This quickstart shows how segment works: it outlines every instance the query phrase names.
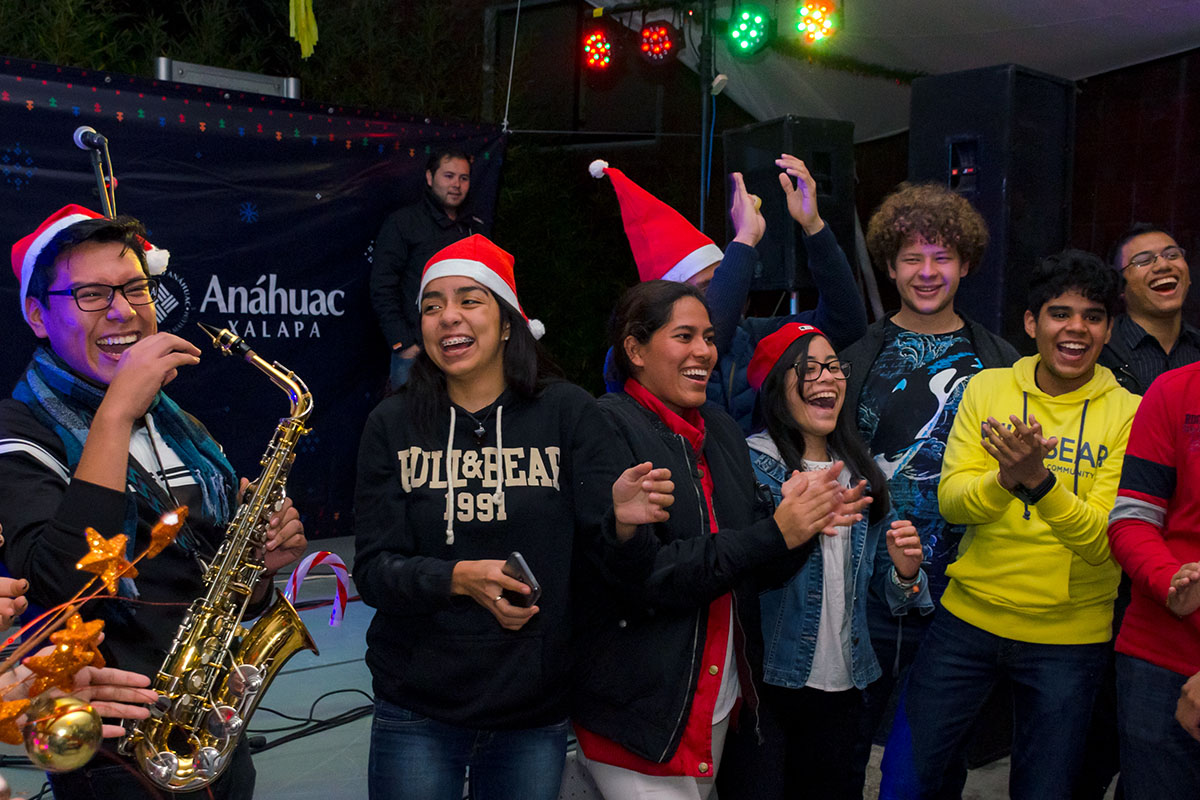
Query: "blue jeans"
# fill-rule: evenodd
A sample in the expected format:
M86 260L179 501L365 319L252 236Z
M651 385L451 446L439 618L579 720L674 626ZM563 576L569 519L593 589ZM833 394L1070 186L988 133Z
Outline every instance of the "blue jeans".
M886 748L900 754L910 747L912 771L898 769L884 775L890 798L935 798L941 796L943 778L959 761L973 722L995 684L1006 676L1013 686L1015 724L1009 790L1013 800L1069 798L1080 763L1095 696L1107 657L1107 643L1072 645L1038 644L1002 638L967 623L942 608L938 610L909 674L902 701L909 726L896 725ZM908 772L908 785L902 785Z
M566 755L567 720L540 728L492 731L459 727L438 722L377 698L371 738L368 773L370 797L374 800L413 798L417 800L461 800L466 772L470 768L471 797L475 800L504 800L509 797L527 800L554 800L558 797Z
M1188 677L1163 668L1141 659L1118 653L1116 657L1118 726L1122 780L1127 797L1145 800L1191 796L1200 789L1200 744L1181 727L1174 716L1181 689Z

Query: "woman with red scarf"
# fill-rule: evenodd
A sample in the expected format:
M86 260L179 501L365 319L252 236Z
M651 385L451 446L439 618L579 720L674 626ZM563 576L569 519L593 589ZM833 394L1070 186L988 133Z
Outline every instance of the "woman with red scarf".
M844 491L836 480L841 463L826 472L797 474L784 485L781 504L773 510L769 494L759 491L741 429L723 410L704 405L708 380L716 360L712 326L702 294L688 284L651 280L633 287L621 297L610 324L610 338L624 390L606 395L599 403L633 452L634 461L669 468L676 487L669 520L655 525L653 568L644 579L585 607L590 616L579 638L574 723L583 755L600 790L609 798L707 798L712 789L726 732L733 723L757 727L757 681L761 676L762 646L757 596L760 583L786 577L803 559L807 543L823 529L862 518L862 485Z

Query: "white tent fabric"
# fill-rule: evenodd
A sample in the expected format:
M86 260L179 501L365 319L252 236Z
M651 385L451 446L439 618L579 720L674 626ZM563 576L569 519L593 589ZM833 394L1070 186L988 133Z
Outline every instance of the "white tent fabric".
M934 74L1012 63L1075 80L1200 47L1200 0L907 0L842 0L842 30L822 46L831 52L877 66ZM730 78L725 93L759 121L789 114L854 121L856 141L864 141L902 131L908 128L910 88L887 78L856 75L769 50L752 62L735 59L719 37L714 46L716 69ZM791 0L760 0L759 4L779 14L778 36L785 36L796 4ZM697 63L698 24L691 22L688 33L689 45L679 58L694 70ZM717 18L728 19L732 3L718 2ZM641 26L641 14L617 16L625 24ZM588 0L594 6L613 7L621 0ZM653 12L646 19L669 18L672 12Z

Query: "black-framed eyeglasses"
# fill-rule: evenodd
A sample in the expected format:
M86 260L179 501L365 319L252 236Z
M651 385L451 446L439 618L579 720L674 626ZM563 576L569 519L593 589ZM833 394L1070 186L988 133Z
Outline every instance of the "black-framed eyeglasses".
M72 296L78 308L86 312L103 311L110 308L118 290L132 307L152 304L156 299L160 283L158 278L148 277L130 281L122 285L87 284L63 290L48 291L46 295L57 296Z
M1140 252L1132 256L1126 267L1132 267L1145 268L1151 266L1160 258L1168 262L1174 262L1184 259L1186 255L1186 250L1177 246L1169 246L1156 253L1151 251Z
M836 360L824 363L813 360L795 362L792 367L799 379L806 382L812 382L820 379L824 371L828 370L832 378L836 380L846 380L851 370L851 363Z

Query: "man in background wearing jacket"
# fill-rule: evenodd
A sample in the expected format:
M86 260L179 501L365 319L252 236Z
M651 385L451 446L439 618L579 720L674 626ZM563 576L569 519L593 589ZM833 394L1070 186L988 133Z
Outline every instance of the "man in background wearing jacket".
M487 233L485 224L466 210L471 170L470 158L466 153L451 149L442 149L431 153L425 173L426 189L419 200L394 212L386 218L375 240L370 278L370 295L371 303L392 352L389 386L393 391L405 383L419 349L420 334L417 309L419 281L424 267L429 258L446 246L476 233Z

